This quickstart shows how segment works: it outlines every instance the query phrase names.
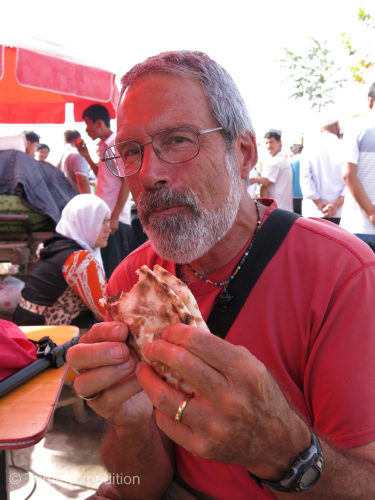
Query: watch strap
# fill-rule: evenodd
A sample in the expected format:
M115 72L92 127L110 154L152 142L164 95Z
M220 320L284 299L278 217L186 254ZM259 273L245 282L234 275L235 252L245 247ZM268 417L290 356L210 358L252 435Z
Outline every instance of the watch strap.
M260 485L263 483L272 489L283 492L295 492L304 491L312 487L319 480L323 465L323 458L319 440L315 434L311 431L311 444L309 448L302 452L289 468L284 477L280 480L276 481L260 478L249 471L250 477L256 481ZM312 475L307 483L303 483L303 475L311 469L314 469L315 473L313 477Z

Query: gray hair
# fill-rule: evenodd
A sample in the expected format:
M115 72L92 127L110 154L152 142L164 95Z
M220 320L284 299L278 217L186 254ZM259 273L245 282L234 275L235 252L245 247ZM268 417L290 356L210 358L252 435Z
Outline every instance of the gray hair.
M164 72L193 77L199 80L205 94L208 99L211 113L223 129L224 135L227 140L232 141L242 135L249 132L254 136L254 132L248 111L239 90L228 72L204 53L195 51L170 51L151 57L136 65L123 76L121 80L122 86L120 100L127 90L137 79L156 72Z

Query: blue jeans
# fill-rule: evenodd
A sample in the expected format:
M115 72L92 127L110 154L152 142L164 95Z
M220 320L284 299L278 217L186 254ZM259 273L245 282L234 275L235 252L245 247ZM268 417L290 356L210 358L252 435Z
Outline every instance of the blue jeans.
M355 234L355 236L356 236L369 245L371 249L375 252L375 234Z

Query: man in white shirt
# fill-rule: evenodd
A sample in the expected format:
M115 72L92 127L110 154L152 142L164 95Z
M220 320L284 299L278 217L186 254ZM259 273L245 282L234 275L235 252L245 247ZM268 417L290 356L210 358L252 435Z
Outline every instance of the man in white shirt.
M370 87L368 94L368 102L370 111L369 116L362 119L356 119L354 126L345 133L344 137L343 166L344 170L343 177L347 187L340 225L363 240L375 251L375 114L374 110L375 96L375 81Z
M92 140L100 139L98 146L99 162L95 163L92 159L88 151L87 147L83 142L77 145L79 151L87 160L94 173L97 177L96 195L100 197L107 203L111 210L111 219L110 223L111 233L106 249L102 249L103 262L107 278L109 278L112 272L120 261L132 250L132 232L130 224L130 200L126 203L129 198L129 189L125 179L117 177L110 173L105 164L102 160L104 151L115 143L115 136L110 127L110 115L106 107L100 104L94 104L85 109L82 116L86 124L86 131Z
M341 216L344 197L345 184L342 178L341 163L340 165L342 141L339 138L340 126L336 117L332 116L328 116L323 119L320 134L318 138L307 143L301 158L301 166L300 181L303 194L302 211L302 215L306 217L318 217L327 219L339 225Z
M266 148L270 156L265 160L262 169L262 176L256 178L254 182L261 184L260 193L261 197L269 197L275 199L279 208L291 211L293 211L293 198L292 169L285 155L281 153L282 145L281 137L282 131L271 128L264 136Z
M66 130L64 133L65 149L61 159L57 166L58 169L62 171L74 188L77 194L83 194L91 192L89 180L89 173L88 162L83 156L79 154L76 146L77 142L81 137L80 133L76 130Z

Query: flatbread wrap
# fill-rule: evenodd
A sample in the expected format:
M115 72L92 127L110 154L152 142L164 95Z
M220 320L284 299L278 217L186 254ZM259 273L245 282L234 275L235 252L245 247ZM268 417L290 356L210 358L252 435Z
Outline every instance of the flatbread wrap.
M139 359L148 362L143 352L143 346L148 343L160 338L165 327L178 323L182 323L202 328L210 333L208 328L201 315L199 308L193 295L185 283L159 265L155 265L152 271L145 264L137 270L139 279L129 292L121 292L117 295L100 301L113 320L125 323L129 329L128 345L134 350ZM170 384L177 389L183 390L184 385L180 375L164 364L153 362L151 364L156 372Z

